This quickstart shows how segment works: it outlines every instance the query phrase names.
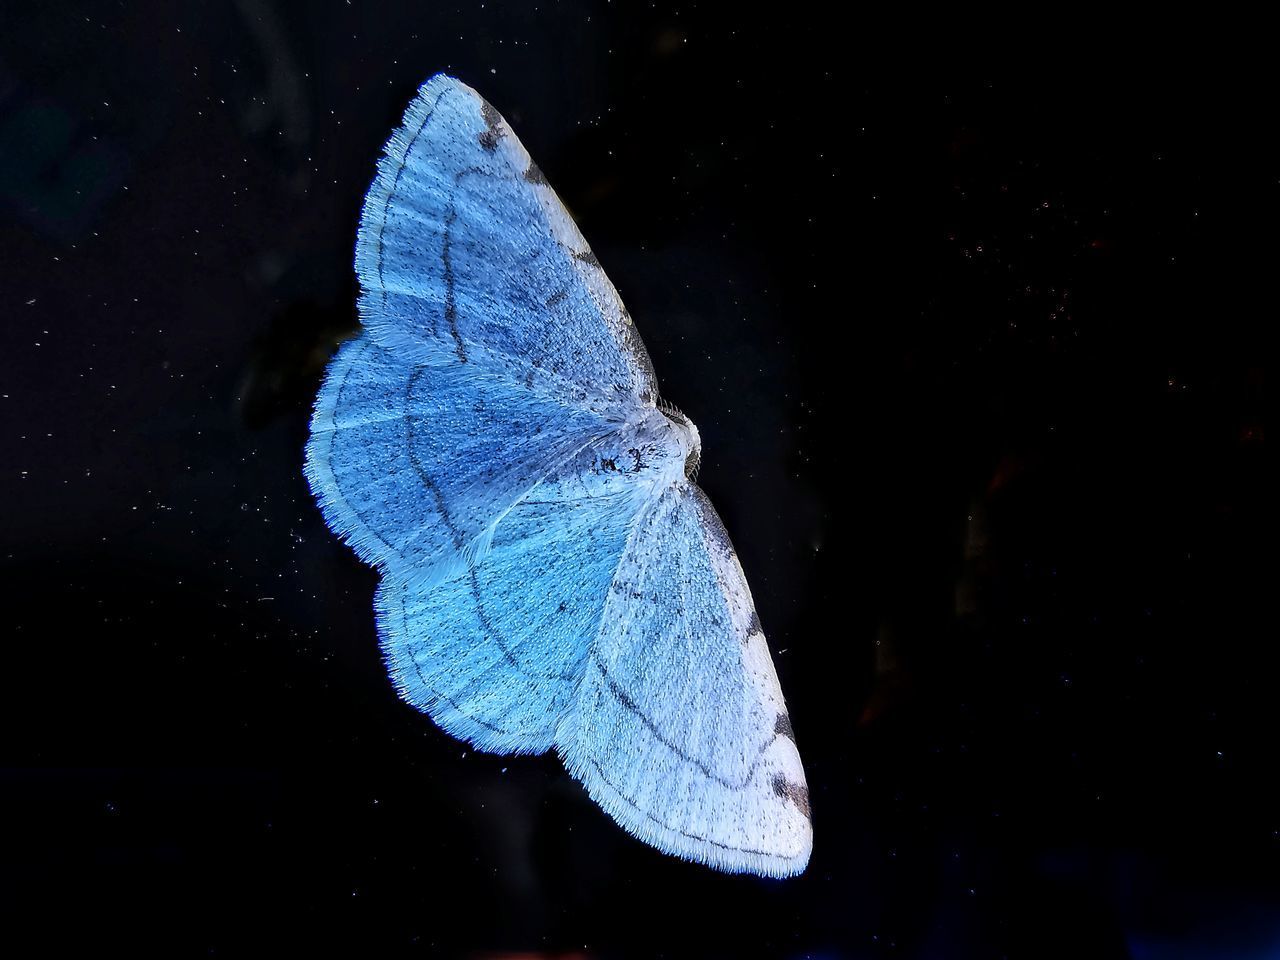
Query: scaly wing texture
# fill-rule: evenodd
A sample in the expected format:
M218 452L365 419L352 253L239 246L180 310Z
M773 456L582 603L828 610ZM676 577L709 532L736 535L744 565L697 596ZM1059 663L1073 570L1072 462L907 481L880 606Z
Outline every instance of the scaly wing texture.
M680 482L649 503L638 486L586 477L598 444L658 402L653 366L620 300L565 209L502 118L468 86L439 75L426 82L388 143L362 213L356 256L364 332L335 355L316 403L304 470L330 527L384 574L374 604L389 671L402 697L481 750L540 753L554 746L597 801L628 830L661 849L724 869L784 875L803 870L811 847L807 790L778 684L742 571L715 512L695 485Z
M808 862L812 841L807 787L782 694L741 567L715 510L696 484L674 485L640 515L618 567L578 691L576 709L568 713L557 736L557 747L570 771L583 781L592 797L628 831L659 849L723 869L783 876L800 872Z
M401 695L451 734L491 752L544 752L552 747L559 720L573 705L575 690L638 504L627 492L587 494L570 481L542 483L512 508L497 527L490 550L468 568L431 589L404 583L393 575L384 576L375 602L380 634L390 673Z
M613 425L600 415L548 399L541 380L516 381L470 364L412 365L397 359L364 335L346 343L331 362L313 414L304 470L330 528L347 540L364 561L389 568L400 578L429 585L463 569L486 552L496 526L507 511L541 481L557 472L594 437L608 432Z
M469 86L439 74L424 84L388 143L362 213L355 261L362 289L360 309L365 327L378 343L411 361L507 364L546 369L575 388L610 403L653 405L657 397L651 362L624 306L566 209L501 116Z

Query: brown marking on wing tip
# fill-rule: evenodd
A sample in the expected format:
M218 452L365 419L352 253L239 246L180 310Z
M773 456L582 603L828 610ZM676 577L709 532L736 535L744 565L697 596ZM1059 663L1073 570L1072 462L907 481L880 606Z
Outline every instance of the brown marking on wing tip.
M780 797L791 800L807 820L811 820L811 811L807 787L787 781L782 775L778 775L773 778L772 785L775 793Z

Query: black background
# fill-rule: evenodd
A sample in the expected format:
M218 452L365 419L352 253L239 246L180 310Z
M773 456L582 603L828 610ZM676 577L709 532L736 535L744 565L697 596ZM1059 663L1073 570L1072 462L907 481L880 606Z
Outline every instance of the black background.
M0 937L218 956L265 952L480 955L509 950L592 956L968 957L1268 957L1280 954L1280 791L1275 782L1277 646L1268 611L1274 541L1263 506L1265 328L1274 322L1277 176L1269 83L1247 54L1212 64L1201 46L1030 53L1018 70L916 47L885 55L886 30L797 8L764 16L689 5L238 3L51 4L5 12L0 38L0 428L5 634L0 716ZM326 530L299 471L309 409L326 357L355 327L352 256L357 214L379 150L419 83L443 69L474 85L502 111L569 206L639 323L667 395L699 424L706 449L701 478L738 545L787 695L812 792L816 847L807 873L788 882L718 874L656 853L617 829L552 759L479 756L397 700L379 658L370 604L375 577Z

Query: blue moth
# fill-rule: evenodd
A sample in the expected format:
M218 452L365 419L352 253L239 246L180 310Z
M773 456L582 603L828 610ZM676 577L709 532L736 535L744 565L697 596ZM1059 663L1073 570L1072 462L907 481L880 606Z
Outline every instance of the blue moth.
M631 318L566 209L500 114L470 87L441 74L424 83L387 145L363 207L355 256L363 331L334 355L315 403L304 471L329 527L382 574L374 602L379 638L398 694L449 733L484 751L506 754L556 752L594 800L627 831L661 850L726 871L785 876L804 870L812 847L808 791L786 707L742 568L716 511L694 480L701 450L697 427L660 398L653 367Z

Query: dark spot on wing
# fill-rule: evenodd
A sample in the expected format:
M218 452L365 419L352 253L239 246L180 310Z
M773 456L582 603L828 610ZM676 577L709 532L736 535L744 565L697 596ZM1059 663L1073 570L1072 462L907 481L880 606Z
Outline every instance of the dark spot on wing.
M543 173L536 163L531 161L528 167L524 172L523 177L525 181L537 184L547 185L547 181Z
M807 787L790 782L780 775L773 777L772 785L775 793L779 796L793 802L806 819L811 819L811 812Z
M747 629L747 638L751 637L758 633L763 633L762 626L757 611L753 609L749 621Z
M550 296L546 301L546 307L554 307L568 298L568 291L562 288Z
M779 713L776 718L774 730L775 735L783 736L795 742L795 737L791 722L787 713Z
M455 184L460 184L463 179L470 176L477 176L492 177L490 171L478 166L471 166L457 171L454 175L454 180Z
M497 144L504 134L501 125L502 119L499 113L486 101L482 101L481 108L483 118L486 124L486 130L478 134L478 140L484 149L491 152L496 149Z
M581 262L586 263L592 266L599 266L598 260L592 251L588 250L580 252L573 252L574 258Z

